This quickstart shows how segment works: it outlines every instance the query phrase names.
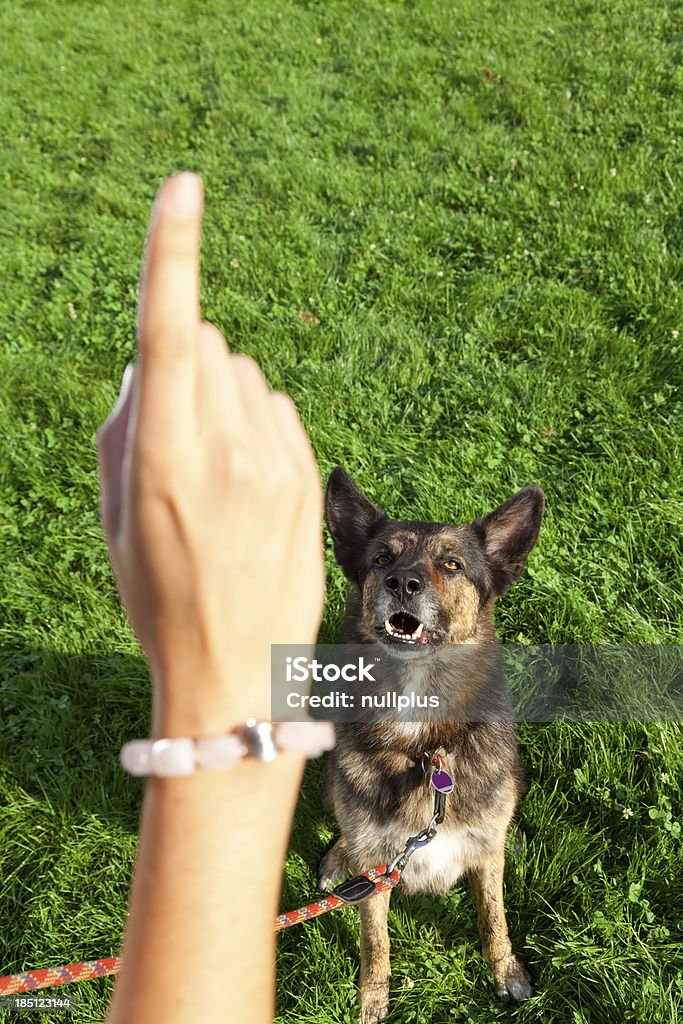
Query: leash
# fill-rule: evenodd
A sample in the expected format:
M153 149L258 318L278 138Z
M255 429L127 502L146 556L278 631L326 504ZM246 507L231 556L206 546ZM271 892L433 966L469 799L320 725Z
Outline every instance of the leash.
M417 834L408 838L403 848L388 865L379 865L338 885L328 896L303 907L275 916L275 933L295 925L316 918L341 906L358 904L367 898L392 889L399 883L401 873L413 853L431 842L444 818L447 795L453 791L453 780L445 770L445 759L437 754L423 754L421 763L425 775L430 774L430 781L434 791L434 810L430 823ZM110 957L51 968L32 970L0 977L0 997L20 994L30 991L117 974L122 966L122 957Z
M400 880L400 870L395 867L390 871L386 865L380 865L344 882L325 898L294 910L277 915L275 919L275 931L279 932L294 925L316 918L341 906L358 903L369 896L392 889ZM117 974L122 967L122 958L118 956L60 966L55 968L32 970L0 977L0 997L20 994L37 989L49 988L64 984Z

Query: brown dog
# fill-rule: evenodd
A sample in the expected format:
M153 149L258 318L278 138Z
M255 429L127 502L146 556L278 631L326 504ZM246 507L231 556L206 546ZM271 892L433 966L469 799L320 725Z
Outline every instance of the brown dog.
M518 577L539 534L545 495L537 486L527 486L490 514L464 526L393 520L372 504L340 467L329 476L325 509L337 560L352 585L343 628L344 643L379 643L395 665L397 685L406 692L424 691L427 679L431 689L459 689L454 707L488 708L473 721L459 712L453 721L358 723L337 726L337 746L328 763L325 802L340 826L341 837L320 862L320 887L327 891L348 874L391 862L410 836L420 832L432 819L434 794L424 765L440 753L455 784L447 799L445 817L431 843L416 851L404 867L400 883L405 893L449 891L464 873L473 888L484 955L492 967L497 995L522 1001L533 991L526 968L512 950L503 906L503 874L506 837L517 805L526 790L525 775L519 758L515 727L508 712L493 624L493 603ZM390 976L387 891L361 902L361 1021L365 1024L383 1019L387 1012ZM447 660L458 654L453 645L481 645L458 651L469 656L470 671L456 679Z

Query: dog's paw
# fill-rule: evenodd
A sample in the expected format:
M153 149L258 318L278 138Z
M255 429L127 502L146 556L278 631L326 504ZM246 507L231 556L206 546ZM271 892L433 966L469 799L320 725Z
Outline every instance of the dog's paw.
M320 863L318 877L318 889L323 892L331 892L338 885L345 880L346 876L345 872L337 868L333 868L329 870L323 866L324 861Z
M328 892L335 888L339 884L347 878L348 870L344 853L339 850L339 842L336 842L320 861L318 871L318 886L321 891Z
M359 1019L361 1024L376 1024L381 1021L387 1016L389 1005L389 980L384 982L365 983L362 987L360 994L361 1010Z
M496 995L501 998L510 999L520 1002L531 997L534 994L530 975L526 967L521 960L513 954L494 966L494 978Z

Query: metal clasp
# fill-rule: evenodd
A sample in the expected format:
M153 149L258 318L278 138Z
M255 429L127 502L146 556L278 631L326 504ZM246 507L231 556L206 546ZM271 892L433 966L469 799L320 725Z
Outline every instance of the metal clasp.
M386 868L386 875L389 875L398 868L399 872L403 870L408 860L416 850L425 846L432 841L436 834L436 818L433 816L428 826L420 831L417 835L410 837L406 842L404 849L400 851Z

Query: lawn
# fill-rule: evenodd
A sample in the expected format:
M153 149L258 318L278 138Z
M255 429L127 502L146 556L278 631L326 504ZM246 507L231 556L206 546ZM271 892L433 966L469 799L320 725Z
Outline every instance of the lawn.
M377 502L396 515L464 523L533 480L545 488L549 512L527 572L498 608L499 634L508 643L680 644L683 639L681 417L683 219L681 214L683 5L679 2L462 0L458 5L392 2L130 3L13 0L0 7L3 262L0 277L0 632L0 973L115 954L122 936L142 787L117 767L122 742L147 733L149 690L145 665L117 600L99 522L93 433L113 401L124 365L131 360L140 257L152 195L165 175L184 166L202 173L207 189L202 306L234 348L255 356L273 385L294 396L325 474L340 462ZM478 947L472 900L465 884L443 899L393 897L390 920L393 968L391 1023L668 1024L683 1018L683 857L680 832L683 732L679 723L522 725L522 752L534 784L520 812L521 838L510 853L505 885L511 933L534 973L538 995L517 1009L497 1002ZM278 1021L328 1024L354 1021L359 922L352 907L283 934L279 944ZM320 801L321 765L307 769L285 873L283 908L314 899L316 863L334 834ZM328 545L328 599L321 639L336 638L346 587ZM79 984L75 1024L103 1019L112 982Z

